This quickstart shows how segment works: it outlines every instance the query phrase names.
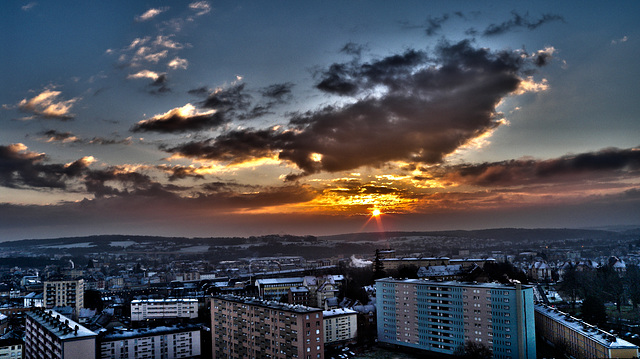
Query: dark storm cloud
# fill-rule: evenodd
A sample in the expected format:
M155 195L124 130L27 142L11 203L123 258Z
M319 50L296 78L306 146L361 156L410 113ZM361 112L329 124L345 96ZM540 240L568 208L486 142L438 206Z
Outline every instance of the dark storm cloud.
M303 173L288 176L292 179L322 171L335 172L354 169L363 166L380 166L389 161L402 161L432 164L441 162L445 156L470 140L500 125L500 115L495 113L495 106L505 97L517 89L521 81L520 73L533 67L530 58L515 52L492 52L487 49L474 48L468 40L453 44L440 43L433 59L422 51L411 50L368 63L333 64L322 74L318 88L333 94L365 94L354 102L341 106L329 106L293 116L287 128L275 130L245 129L232 131L210 140L192 142L163 150L189 158L200 158L237 163L256 158L278 155L279 159L295 164ZM375 89L379 97L369 93Z
M25 146L20 144L14 144L7 146L0 146L0 185L5 187L14 188L21 188L66 189L68 180L81 176L85 171L90 163L90 160L83 158L68 164L45 164L46 158L45 154L38 153L27 151Z
M41 135L45 136L45 140L48 142L70 142L77 143L82 141L71 132L60 132L56 130L48 130L41 133Z
M149 93L154 94L163 94L171 92L171 90L168 86L168 79L166 75L167 74L159 74L159 75L151 84L150 82L149 87L153 88L149 91Z
M318 196L318 192L309 186L305 185L292 184L283 186L244 186L232 183L224 183L208 186L212 190L212 194L203 194L194 201L206 205L222 206L228 208L258 208L308 202Z
M362 64L356 61L349 63L333 64L325 71L318 74L320 81L316 86L319 90L329 93L346 96L352 96L364 90L369 90L373 88L377 85L385 85L391 90L395 90L400 85L409 77L411 73L418 65L425 64L427 58L427 54L421 51L411 49L402 54L389 56L377 61Z
M245 89L245 83L234 85L226 89L217 90L209 94L205 100L200 103L200 106L204 108L215 109L219 111L244 110L249 107L251 98Z
M554 14L544 14L539 18L537 20L531 19L528 13L521 15L514 11L512 13L512 18L499 24L490 24L483 32L483 36L491 36L503 34L517 28L525 28L531 30L533 30L547 23L557 21L565 22L562 16Z
M83 144L106 145L110 145L121 144L130 145L132 142L131 138L120 139L116 138L112 138L94 137L91 139L83 139L77 136L70 132L62 132L55 130L48 130L40 133L43 137L42 140L49 142L57 142L66 143Z
M283 101L291 97L292 87L293 89L294 84L288 82L286 83L274 84L269 86L262 89L261 93L263 97L270 98L277 101Z
M218 112L202 114L197 114L185 115L178 109L174 109L163 115L156 116L148 120L144 120L139 122L130 129L133 132L149 132L172 133L176 133L214 128L228 122L223 113Z
M138 172L126 171L118 167L112 167L104 170L97 170L89 171L85 177L84 182L87 192L93 194L96 198L110 196L139 196L165 198L173 198L178 196L174 192L182 189L181 187L170 185L164 185L153 180L150 176Z
M208 95L211 91L212 90L205 86L201 86L203 87L196 88L188 91L187 93L193 95L201 96L205 96Z
M352 56L359 57L366 48L365 46L351 42L349 42L343 46L340 51L341 52Z
M248 120L258 118L270 114L274 114L273 109L278 105L286 103L293 98L292 93L293 83L282 83L268 86L259 91L265 101L255 104L250 110L242 112L238 112L235 119L242 120Z
M195 141L170 148L162 148L167 152L178 154L184 157L224 161L235 163L239 163L249 159L267 157L273 156L280 148L285 147L291 142L295 140L295 135L291 132L285 132L270 130L261 130L248 129L242 130L232 131L219 136L215 140Z
M173 181L187 178L204 179L203 175L197 173L197 168L193 167L173 166L159 165L158 168L163 171L167 172L169 175L169 181Z
M442 177L446 179L464 183L482 186L510 186L526 184L572 181L576 181L577 177L592 181L604 179L616 180L625 177L636 177L640 175L640 148L623 149L612 148L599 151L566 156L554 159L544 160L513 160L497 162L458 166L447 169L448 173Z
M426 22L426 25L425 32L427 36L432 36L434 35L441 30L442 26L445 22L449 20L449 15L447 14L443 14L442 16L438 17L429 17Z

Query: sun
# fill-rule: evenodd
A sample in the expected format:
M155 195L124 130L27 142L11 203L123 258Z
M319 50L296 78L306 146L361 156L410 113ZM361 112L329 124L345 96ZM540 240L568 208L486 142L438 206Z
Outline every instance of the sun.
M377 217L381 215L381 211L378 209L376 208L372 210L372 216Z

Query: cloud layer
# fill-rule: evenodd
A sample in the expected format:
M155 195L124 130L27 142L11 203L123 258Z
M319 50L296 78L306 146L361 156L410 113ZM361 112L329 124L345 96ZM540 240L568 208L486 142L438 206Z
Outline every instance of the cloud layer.
M360 62L357 57L349 63L336 63L317 73L317 89L328 94L351 99L345 105L333 105L292 116L286 128L233 130L212 139L191 142L164 149L175 155L197 159L217 160L235 163L265 157L276 157L293 164L303 172L288 177L292 179L320 172L336 172L356 169L362 166L379 167L390 161L399 161L435 164L469 141L491 131L501 124L501 115L495 112L496 105L508 95L518 90L523 82L522 74L546 62L535 61L519 52L494 52L481 48L475 48L468 40L453 44L444 42L440 44L433 55L417 50L411 50L369 62ZM241 108L247 106L241 91L243 87L235 87L226 92L209 96L201 105L210 108Z

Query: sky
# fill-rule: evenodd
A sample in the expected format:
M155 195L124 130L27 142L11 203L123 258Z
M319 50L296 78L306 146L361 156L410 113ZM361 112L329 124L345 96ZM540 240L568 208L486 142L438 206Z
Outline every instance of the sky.
M131 234L197 237L278 234L320 235L368 231L402 231L515 227L590 227L640 224L640 68L637 63L640 52L640 1L601 2L549 1L225 1L7 1L0 5L0 240L105 234Z

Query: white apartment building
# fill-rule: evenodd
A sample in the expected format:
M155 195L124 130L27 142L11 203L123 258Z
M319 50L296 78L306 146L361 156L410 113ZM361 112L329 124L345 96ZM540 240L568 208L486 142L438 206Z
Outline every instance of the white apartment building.
M17 339L9 338L11 339L0 339L0 359L18 359L23 357L22 353L24 348L23 342Z
M45 310L37 309L26 313L25 335L24 342L24 359L31 359L42 358L61 359L90 358L95 358L96 342L96 333L90 330L52 310Z
M134 359L151 358L166 359L199 357L201 355L200 328L194 325L188 325L186 326L164 326L151 329L121 330L110 333L101 338L99 352L101 359Z
M131 321L140 321L158 319L175 319L180 318L193 319L198 317L198 300L191 298L168 298L166 299L157 299L135 300L131 301Z
M345 308L338 308L340 309L335 309L323 311L324 337L325 345L347 342L354 340L356 338L357 330L357 312L353 310Z

